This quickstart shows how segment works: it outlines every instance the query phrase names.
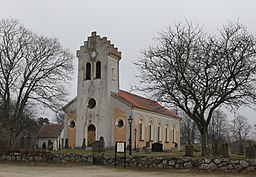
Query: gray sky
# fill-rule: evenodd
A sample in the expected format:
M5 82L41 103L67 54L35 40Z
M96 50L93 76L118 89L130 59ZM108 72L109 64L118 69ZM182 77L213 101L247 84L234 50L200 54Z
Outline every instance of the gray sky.
M133 64L140 56L140 51L147 48L155 42L151 39L157 36L157 33L162 31L168 26L174 22L184 21L186 19L196 24L203 25L206 31L211 32L216 32L216 29L227 23L228 21L239 22L247 26L249 31L256 34L256 0L125 0L32 0L0 0L0 18L13 18L17 19L28 28L37 33L50 37L58 37L63 46L68 48L75 54L79 48L91 33L96 30L99 35L108 37L122 53L122 59L120 63L120 88L126 90L130 91L130 85L136 84L135 76L138 72ZM241 114L249 118L252 123L254 123L254 111L242 109ZM76 96L76 75L72 87L71 98ZM75 58L75 66L78 64Z

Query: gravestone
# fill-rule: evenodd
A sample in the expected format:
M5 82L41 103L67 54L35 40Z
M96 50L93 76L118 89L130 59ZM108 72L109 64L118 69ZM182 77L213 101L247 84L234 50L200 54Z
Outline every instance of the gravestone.
M221 146L221 142L216 139L214 139L212 143L212 150L213 156L220 156L222 150Z
M100 137L100 140L96 141L92 144L93 160L93 164L104 164L104 157L105 145L104 138L102 137Z
M256 157L256 146L255 145L253 146L247 147L245 148L245 152L246 158L252 159Z
M238 155L244 155L244 148L243 144L239 144Z
M151 148L152 152L162 152L163 150L163 145L160 143L153 143L152 146L152 150Z
M185 156L191 156L189 157L193 156L194 146L190 145L186 145L188 146L185 146Z
M229 154L228 145L229 144L226 143L222 144L222 157L226 157L224 158L229 157Z
M105 145L104 138L102 137L100 137L100 140L96 141L92 144L92 150L93 152L97 152L101 153L101 152L105 151Z
M146 147L150 147L150 142L148 141L146 141Z
M143 152L147 152L145 153L150 152L150 142L148 141L146 141L146 146L143 146L142 150L143 148ZM137 148L137 150L138 150L138 149Z

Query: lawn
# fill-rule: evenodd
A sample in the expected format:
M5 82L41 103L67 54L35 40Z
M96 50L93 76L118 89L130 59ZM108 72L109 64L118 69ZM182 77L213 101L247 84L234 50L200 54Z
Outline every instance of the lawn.
M160 152L147 152L143 150L137 151L132 150L132 156L134 157L139 156L137 157L159 158L164 157L162 158L171 157L185 157L185 155L184 151L178 151L174 152L170 151ZM63 149L59 151L51 151L51 152L63 154L71 153L78 154L89 154L87 155L93 154L92 150L88 149ZM230 154L230 159L235 160L245 159L245 156L238 155L234 154ZM105 156L114 156L115 154L115 153L114 149L108 149L103 152ZM194 152L193 155L193 157L200 157L202 153L198 152ZM125 155L129 156L129 151L125 152L128 153ZM95 154L99 152L94 152ZM222 158L220 157L215 157L218 158Z

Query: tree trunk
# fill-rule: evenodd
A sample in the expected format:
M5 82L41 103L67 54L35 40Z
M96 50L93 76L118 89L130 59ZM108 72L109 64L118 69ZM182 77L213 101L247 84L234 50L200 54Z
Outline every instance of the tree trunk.
M208 141L208 134L207 127L203 127L203 130L201 130L201 156L209 156Z
M15 136L11 133L9 134L11 134L9 138L9 143L8 141L9 145L8 143L8 149L12 149L14 145L14 143L17 137Z
M8 149L11 149L12 147L12 138L13 140L12 136L9 138Z

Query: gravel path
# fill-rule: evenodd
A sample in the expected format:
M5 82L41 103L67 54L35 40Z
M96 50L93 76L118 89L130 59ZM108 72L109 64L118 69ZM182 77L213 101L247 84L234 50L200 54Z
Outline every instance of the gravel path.
M76 166L77 165L66 165L68 166L62 165L58 166L54 165L53 167L50 165L45 166L41 166L26 164L25 165L15 164L7 163L9 164L0 163L0 177L137 177L135 176L142 177L199 177L226 177L230 176L235 177L255 177L255 175L237 174L214 174L204 173L196 174L195 172L179 171L167 171L137 170L119 167L117 168L112 167L80 165Z

